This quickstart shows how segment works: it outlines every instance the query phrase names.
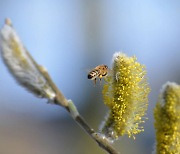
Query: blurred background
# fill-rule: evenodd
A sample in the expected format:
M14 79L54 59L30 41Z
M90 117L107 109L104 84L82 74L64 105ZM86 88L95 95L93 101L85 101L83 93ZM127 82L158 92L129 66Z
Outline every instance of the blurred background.
M103 104L101 91L102 87L98 81L97 86L93 86L93 83L87 79L87 70L101 64L111 65L112 56L115 51L122 51L130 56L136 55L139 62L146 65L148 73L148 78L151 88L151 92L149 96L149 106L147 116L149 118L144 125L145 127L145 132L137 135L135 140L123 137L114 144L119 151L124 154L151 154L155 138L153 123L153 109L158 97L159 91L164 83L168 81L173 81L180 83L180 10L180 1L176 0L148 0L144 1L140 0L116 0L112 1L102 0L76 0L72 1L66 0L31 0L27 1L19 0L0 0L0 28L4 23L4 19L7 17L11 18L14 26L21 39L36 61L47 68L54 81L64 94L68 98L72 99L77 106L82 115L95 130L97 130L108 109ZM0 153L5 154L93 154L101 154L106 153L97 146L97 145L71 118L61 107L47 104L47 100L37 98L18 85L9 73L1 59L0 64L0 149Z

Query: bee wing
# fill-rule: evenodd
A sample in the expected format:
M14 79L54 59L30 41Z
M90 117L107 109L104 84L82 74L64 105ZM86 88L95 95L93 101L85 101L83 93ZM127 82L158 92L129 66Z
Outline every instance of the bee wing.
M90 79L90 75L89 77L90 72L94 69L87 68L89 69L85 68L87 69L83 69L86 73L87 74L87 78Z
M92 71L92 69L88 68L89 69L84 69L86 73L88 73Z

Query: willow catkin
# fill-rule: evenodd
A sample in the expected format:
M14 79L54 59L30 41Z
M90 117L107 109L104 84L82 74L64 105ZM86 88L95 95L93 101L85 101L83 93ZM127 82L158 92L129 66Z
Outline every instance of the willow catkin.
M120 136L127 135L135 138L134 135L144 131L143 127L139 125L145 122L143 118L146 112L148 105L148 96L150 89L147 82L145 66L144 66L137 62L136 57L129 57L122 53L120 52L114 54L113 60L112 73L107 77L106 82L103 89L103 96L105 105L107 105L109 109L109 113L101 129L102 133L108 138L113 140L118 138Z

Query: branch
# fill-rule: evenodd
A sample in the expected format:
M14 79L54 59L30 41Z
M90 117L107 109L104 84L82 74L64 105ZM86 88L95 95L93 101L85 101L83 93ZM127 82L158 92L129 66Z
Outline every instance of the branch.
M55 104L58 105L62 106L66 109L75 121L83 128L85 132L91 136L98 144L99 146L105 150L110 154L118 154L118 153L112 146L105 137L102 137L102 135L98 133L95 132L82 117L79 113L74 104L71 100L67 100L61 92L56 86L53 82L47 71L41 67L40 68L41 72L49 83L52 88L53 86L56 93L56 97L57 96L54 101ZM61 104L67 104L67 106L64 106Z
M71 100L67 100L60 90L57 87L52 80L47 71L44 67L36 63L36 62L28 52L24 46L12 25L10 19L6 19L4 27L1 29L0 34L0 47L2 56L5 63L11 73L15 78L18 83L37 96L41 97L46 98L51 102L62 107L68 111L68 112L77 123L99 144L99 146L111 154L116 154L118 153L111 145L105 137L100 134L95 132L87 123L81 116L77 110L75 105L74 104Z

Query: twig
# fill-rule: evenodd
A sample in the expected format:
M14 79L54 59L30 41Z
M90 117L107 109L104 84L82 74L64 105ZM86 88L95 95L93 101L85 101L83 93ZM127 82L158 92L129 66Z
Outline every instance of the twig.
M57 87L49 75L47 71L44 67L37 64L36 62L28 52L20 40L14 29L12 28L12 24L10 19L6 19L5 23L5 27L1 30L0 35L0 39L2 40L0 43L0 47L1 47L3 52L2 52L4 59L5 63L9 69L12 74L20 84L29 90L36 95L39 94L48 99L55 104L60 106L66 109L75 121L98 143L100 147L107 151L108 153L113 154L118 154L118 153L111 145L105 137L104 137L100 134L95 132L81 116L76 108L76 107L72 101L65 98L65 97ZM36 80L36 82L30 78L25 78L29 74L37 79L40 78L44 81L45 79L45 85L50 87L51 92L51 96L49 95L44 95L44 93L47 94L47 91L44 91L41 86L37 85L36 87L35 84L39 84ZM23 66L29 66L27 67L21 67ZM43 91L41 94L41 90ZM42 80L37 80L40 81Z
M57 97L55 98L54 103L57 105L59 105L65 108L76 122L83 128L85 132L91 136L98 144L99 146L105 150L110 154L118 154L118 153L107 140L107 139L103 137L98 133L95 132L82 117L79 113L74 104L71 100L67 100L61 92L56 86L53 82L47 71L42 67L40 65L39 69L46 79L50 85L52 87L53 87L56 92Z

